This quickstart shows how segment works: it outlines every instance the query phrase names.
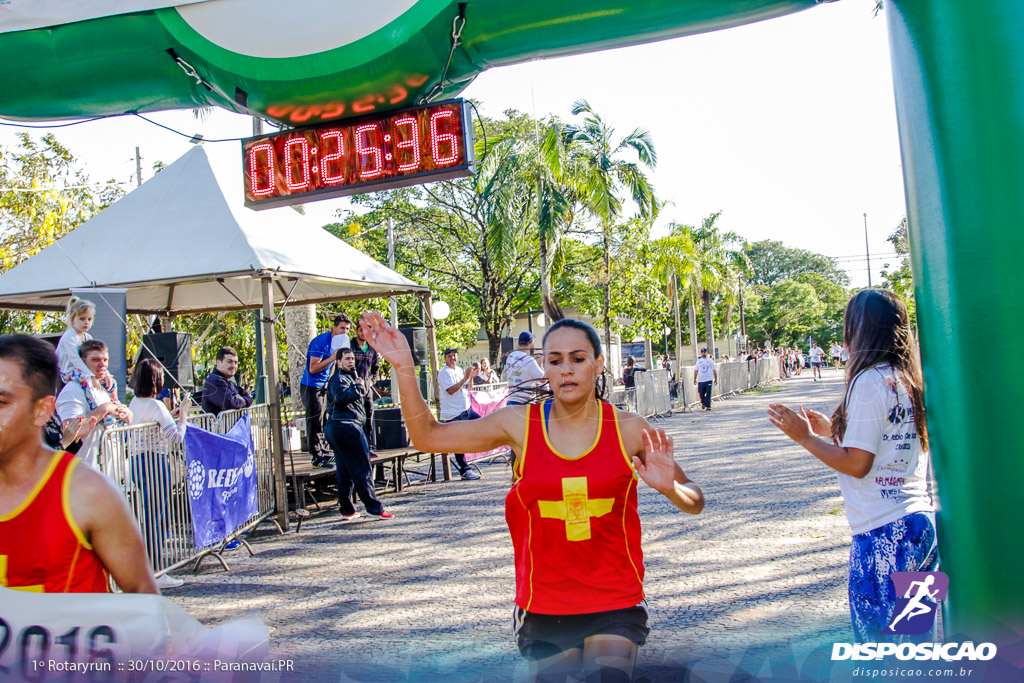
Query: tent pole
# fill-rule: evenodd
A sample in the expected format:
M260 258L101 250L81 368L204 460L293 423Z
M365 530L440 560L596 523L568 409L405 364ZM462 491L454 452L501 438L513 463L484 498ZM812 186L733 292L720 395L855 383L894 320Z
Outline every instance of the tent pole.
M287 532L289 523L288 514L287 484L285 475L282 436L281 406L278 391L278 360L272 291L272 278L264 277L261 282L263 325L269 401L271 445L274 468L275 499L277 512L276 517L278 523L283 530Z
M423 303L423 318L427 334L428 348L428 360L431 376L428 380L428 386L432 387L432 393L437 416L440 416L439 389L437 380L439 368L437 360L438 356L434 320L432 312L432 296L429 291L421 295ZM451 466L449 458L444 453L442 461L443 476L445 481L449 481L451 477Z

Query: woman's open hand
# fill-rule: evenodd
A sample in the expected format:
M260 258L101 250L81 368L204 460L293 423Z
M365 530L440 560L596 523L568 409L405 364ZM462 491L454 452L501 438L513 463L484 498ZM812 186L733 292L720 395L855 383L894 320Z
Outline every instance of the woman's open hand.
M802 443L813 436L814 432L811 420L801 406L799 413L781 404L770 404L768 411L769 421L797 443Z
M663 493L672 490L675 479L676 465L674 458L674 446L672 438L666 434L664 430L649 430L645 429L642 435L645 451L645 463L635 456L632 459L635 468L641 479L649 486Z

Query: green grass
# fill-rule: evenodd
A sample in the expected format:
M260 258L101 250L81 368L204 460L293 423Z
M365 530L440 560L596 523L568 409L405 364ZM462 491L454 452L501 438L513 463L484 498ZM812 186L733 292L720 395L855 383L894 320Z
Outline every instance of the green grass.
M755 388L748 390L743 393L756 393L760 394L767 393L774 393L782 391L782 386L771 386L769 387L763 387Z

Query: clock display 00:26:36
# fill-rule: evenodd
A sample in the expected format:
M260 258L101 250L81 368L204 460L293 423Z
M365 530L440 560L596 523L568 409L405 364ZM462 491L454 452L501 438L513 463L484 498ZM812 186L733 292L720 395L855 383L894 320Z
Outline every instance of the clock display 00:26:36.
M361 193L469 175L473 157L472 127L467 104L462 99L348 121L343 124L325 124L242 140L246 206L256 209Z

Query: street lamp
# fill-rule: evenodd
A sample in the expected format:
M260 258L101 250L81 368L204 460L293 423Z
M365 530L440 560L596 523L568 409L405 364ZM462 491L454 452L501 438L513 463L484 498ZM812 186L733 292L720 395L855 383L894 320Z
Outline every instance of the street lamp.
M450 314L451 310L449 304L441 300L432 302L432 315L435 320L445 320Z

